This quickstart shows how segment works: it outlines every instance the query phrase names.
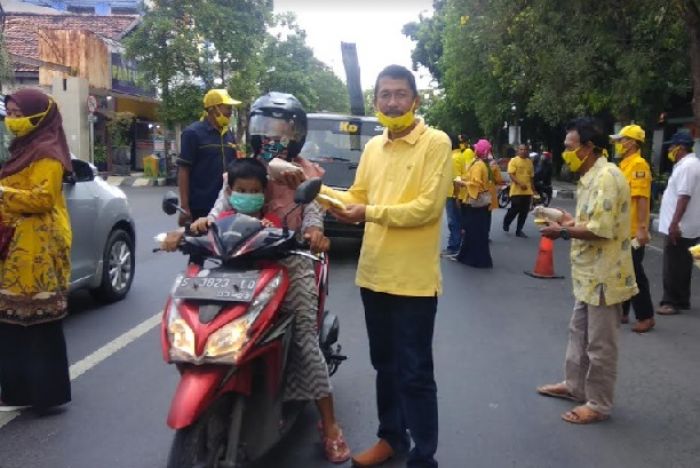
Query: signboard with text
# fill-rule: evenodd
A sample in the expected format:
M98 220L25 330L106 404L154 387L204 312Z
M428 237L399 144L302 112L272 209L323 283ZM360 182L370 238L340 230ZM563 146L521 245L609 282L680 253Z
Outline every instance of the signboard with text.
M129 94L151 97L155 97L155 89L145 87L139 77L139 73L135 61L127 60L121 53L112 53L111 58L112 64L111 68L112 84L112 90Z

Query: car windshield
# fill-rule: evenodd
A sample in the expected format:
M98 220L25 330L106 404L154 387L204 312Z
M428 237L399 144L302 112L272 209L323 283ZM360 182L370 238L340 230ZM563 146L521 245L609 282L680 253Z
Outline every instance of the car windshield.
M320 119L309 117L309 127L305 144L300 154L310 160L321 162L329 162L336 161L343 162L358 163L365 145L372 137L382 133L383 128L375 121L363 121L359 119L344 118L330 119L326 118Z

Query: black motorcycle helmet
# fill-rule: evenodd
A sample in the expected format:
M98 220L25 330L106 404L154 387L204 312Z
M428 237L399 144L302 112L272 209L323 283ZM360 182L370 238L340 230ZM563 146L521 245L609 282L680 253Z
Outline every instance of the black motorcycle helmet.
M307 116L300 101L292 94L276 92L271 92L258 98L251 106L248 127L249 140L253 149L255 156L262 156L268 160L276 156L277 152L286 147L287 153L286 158L290 160L299 154L305 142L307 131ZM267 137L277 142L272 145L263 145L263 137Z

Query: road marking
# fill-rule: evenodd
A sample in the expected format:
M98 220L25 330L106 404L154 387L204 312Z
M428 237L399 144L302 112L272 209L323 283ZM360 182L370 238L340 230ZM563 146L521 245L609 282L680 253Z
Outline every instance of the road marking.
M70 380L73 381L114 354L145 334L155 327L161 322L162 312L158 312L143 322L134 327L79 361L69 367ZM16 412L0 413L0 428L6 425L15 418L19 416L20 412Z

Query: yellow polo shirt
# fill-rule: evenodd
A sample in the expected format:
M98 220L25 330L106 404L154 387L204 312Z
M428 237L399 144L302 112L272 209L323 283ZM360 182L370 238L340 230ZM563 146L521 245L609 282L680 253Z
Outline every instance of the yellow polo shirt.
M485 161L475 160L468 164L462 179L467 185L465 194L462 201L466 202L470 199L477 199L480 193L489 190L489 180L487 164Z
M452 150L452 156L451 154L453 170L452 177L453 180L458 177L460 178L465 170L465 156L463 151L459 149ZM454 184L451 184L448 193L448 197L460 198L461 191L460 189L456 195L454 189Z
M638 292L631 256L631 242L629 236L630 219L629 215L630 195L629 187L620 169L600 156L594 165L578 182L575 220L577 225L583 225L601 239L591 240L571 239L571 268L574 297L579 301L596 306L600 305L601 292L608 305L621 303L630 298Z
M642 197L650 201L652 179L650 167L647 161L638 152L627 157L620 162L620 167L630 187L630 194L632 198L637 197ZM638 221L637 204L632 199L631 208L631 237L635 237L638 226ZM646 224L648 228L650 203L647 203L647 211L645 214Z
M534 176L534 167L532 161L528 158L524 158L516 156L511 158L508 165L507 172L512 175L515 175L519 182L526 184L527 188L524 190L519 187L515 182L511 183L510 188L510 196L527 195L533 195L532 187L532 183Z
M407 136L390 140L386 131L368 142L360 160L353 185L345 192L322 187L321 193L340 199L346 204L366 204L366 224L356 276L356 284L373 291L405 296L434 296L441 293L440 252L441 219L452 178L451 141L445 133L427 126L421 120Z

